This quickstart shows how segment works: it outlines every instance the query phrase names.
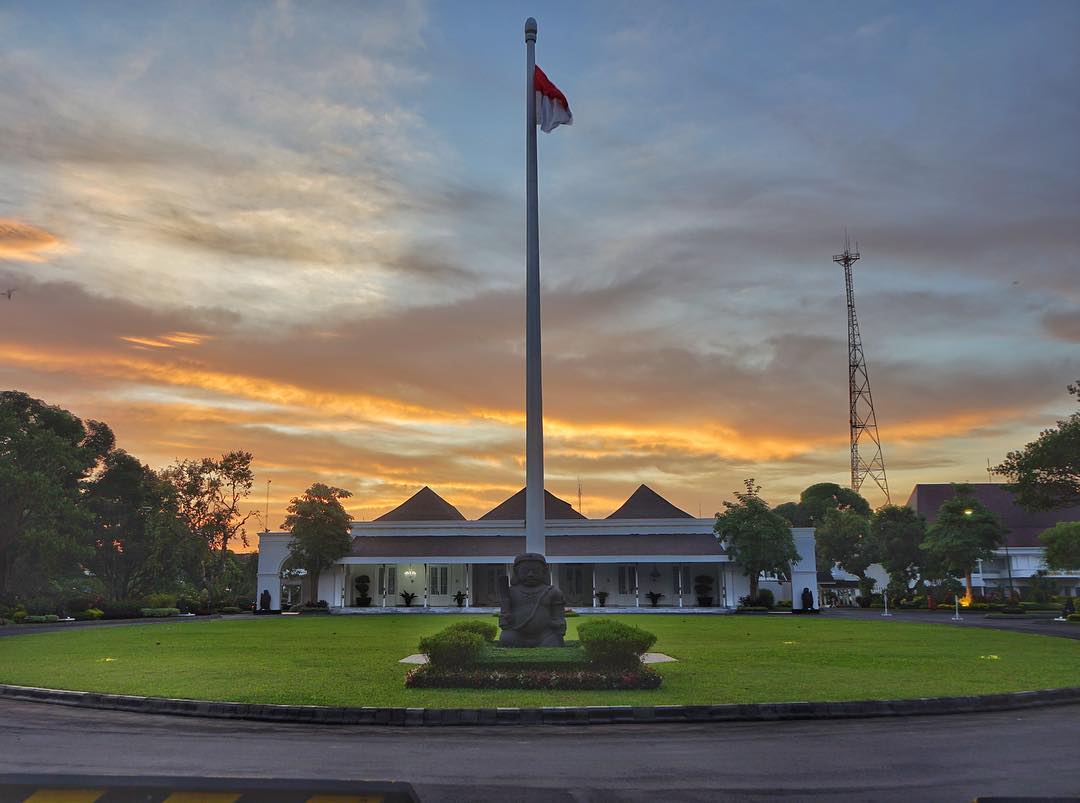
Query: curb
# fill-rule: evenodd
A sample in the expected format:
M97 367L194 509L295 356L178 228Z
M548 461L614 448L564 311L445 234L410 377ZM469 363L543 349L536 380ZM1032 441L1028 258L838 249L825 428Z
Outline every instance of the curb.
M723 722L753 722L810 719L832 719L937 715L1002 711L1080 702L1080 687L1075 687L975 696L884 700L707 705L611 706L520 708L397 708L308 706L257 704L150 697L50 689L0 684L0 698L89 708L143 713L308 724L406 726L570 725Z

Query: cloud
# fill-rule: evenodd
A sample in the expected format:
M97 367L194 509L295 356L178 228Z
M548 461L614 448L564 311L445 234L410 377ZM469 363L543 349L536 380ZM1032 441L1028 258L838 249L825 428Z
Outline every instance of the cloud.
M63 244L59 238L38 226L12 219L0 218L0 260L5 260L40 263L46 260L49 255L63 249Z
M1042 319L1043 325L1048 333L1059 340L1076 343L1080 341L1080 311L1074 310L1066 312L1047 312Z

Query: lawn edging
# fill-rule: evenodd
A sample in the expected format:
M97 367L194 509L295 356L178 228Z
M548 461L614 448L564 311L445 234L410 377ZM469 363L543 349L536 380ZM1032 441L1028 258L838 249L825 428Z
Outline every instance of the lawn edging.
M1011 710L1080 702L1080 687L1074 687L972 696L880 700L702 705L458 708L343 707L259 704L152 697L51 689L0 684L0 698L89 708L157 714L330 725L443 726L464 725L566 725L768 721L806 719L832 719L955 714Z

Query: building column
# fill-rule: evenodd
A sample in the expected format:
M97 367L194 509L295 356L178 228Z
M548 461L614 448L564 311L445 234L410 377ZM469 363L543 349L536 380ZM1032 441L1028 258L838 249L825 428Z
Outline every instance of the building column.
M596 581L596 567L595 563L591 565L592 587L592 607L597 607L598 603Z
M684 592L683 585L683 579L682 564L677 564L673 567L676 573L678 596L678 607L680 608L684 607L684 603L683 596Z
M386 592L388 584L388 573L386 564L380 564L380 573L382 581L381 586L382 608L386 609Z
M464 564L465 570L465 595L466 593L465 607L470 608L472 603L471 598L471 564Z
M637 564L631 564L630 567L633 572L634 589L635 599L635 607L640 609L640 600L639 577L638 567Z
M423 563L424 571L424 595L423 608L429 608L429 580L430 582L429 568L428 563Z

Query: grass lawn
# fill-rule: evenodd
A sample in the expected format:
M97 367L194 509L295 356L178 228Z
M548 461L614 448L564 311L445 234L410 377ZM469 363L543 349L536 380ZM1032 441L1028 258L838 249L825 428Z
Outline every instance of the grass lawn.
M928 624L832 620L823 617L637 616L625 619L658 635L654 650L667 653L680 661L655 666L665 676L662 689L647 691L544 691L404 689L403 678L409 667L397 661L416 650L418 639L470 616L372 616L284 617L83 629L0 638L0 683L144 695L252 702L343 706L452 707L656 704L710 704L779 701L868 699L980 694L1070 686L1080 684L1080 642L1026 634ZM576 638L576 625L587 618L570 618L568 638Z

